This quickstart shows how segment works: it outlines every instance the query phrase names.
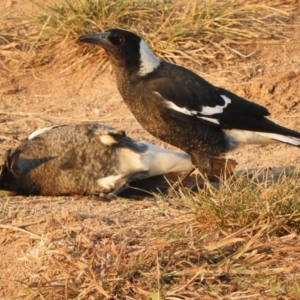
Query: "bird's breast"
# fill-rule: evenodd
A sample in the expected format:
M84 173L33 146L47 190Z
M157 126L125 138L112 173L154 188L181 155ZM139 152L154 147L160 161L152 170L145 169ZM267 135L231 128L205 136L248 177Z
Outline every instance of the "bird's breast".
M128 81L118 81L119 85L119 90L125 103L126 103L129 109L144 129L157 138L178 148L189 153L198 152L209 152L215 155L229 151L228 142L225 138L225 134L217 128L198 123L185 122L172 115L169 109L165 107L164 103L153 93L147 93L147 90L143 84L129 84Z

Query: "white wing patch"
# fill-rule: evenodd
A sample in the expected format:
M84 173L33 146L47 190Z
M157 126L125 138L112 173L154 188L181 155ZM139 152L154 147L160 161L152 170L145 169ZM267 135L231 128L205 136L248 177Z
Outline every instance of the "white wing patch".
M149 47L148 46L142 39L140 42L140 66L138 74L140 76L145 76L150 73L152 72L159 66L160 62Z
M197 119L202 119L210 122L216 124L220 124L218 119L201 116L198 114L201 113L195 110L188 110L188 109L184 107L180 107L176 105L171 101L169 101L163 98L160 93L156 92L153 93L164 99L165 106L171 109L184 114L187 115L193 116L199 118Z
M218 125L220 124L218 119L211 118L207 117L203 117L197 116L197 118L199 118Z
M219 95L223 98L225 102L224 106L218 105L214 107L206 106L202 106L202 110L200 111L192 110L188 110L188 109L184 107L180 107L174 104L173 102L166 99L158 92L154 92L154 94L160 97L164 100L166 107L187 115L195 116L202 119L209 121L216 124L219 124L218 120L214 118L210 118L201 116L199 116L199 114L208 115L206 116L223 113L223 110L231 103L231 99L227 97L224 95Z
M207 106L203 106L201 112L199 113L206 115L211 115L223 113L224 108L225 108L231 103L231 99L230 99L224 95L219 95L224 99L225 103L222 107L220 104L220 106L218 105L214 107Z
M167 107L174 110L187 115L195 116L198 112L194 110L188 110L188 109L184 107L180 107L174 104L172 101L164 100L166 107ZM155 92L156 95L158 95L163 98L158 92Z

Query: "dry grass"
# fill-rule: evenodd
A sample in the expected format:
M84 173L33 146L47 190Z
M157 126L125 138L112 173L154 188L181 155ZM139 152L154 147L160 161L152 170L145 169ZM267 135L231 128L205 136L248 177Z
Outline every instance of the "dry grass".
M300 223L299 178L282 175L276 183L271 180L261 182L243 177L233 184L224 184L220 190L211 186L198 194L184 193L182 199L174 199L158 198L156 202L145 201L136 203L120 201L119 206L115 206L105 215L80 215L76 213L57 214L49 219L46 234L38 236L30 231L28 237L35 241L20 258L27 269L18 299L163 299L167 300L200 299L300 299L300 271L299 266L300 250L299 229ZM24 228L25 224L19 224L22 233L15 227L7 224L5 228L15 233L14 238L26 234Z
M120 27L136 31L143 36L160 57L172 62L183 64L188 64L190 68L198 69L210 64L217 65L235 58L246 58L252 55L243 46L252 43L285 43L289 42L285 36L285 31L292 20L292 14L295 0L277 1L240 0L220 1L213 0L203 1L132 1L126 0L114 1L78 0L72 1L64 0L55 2L51 5L37 6L37 10L33 15L11 17L12 11L4 11L1 17L2 22L0 39L1 77L6 79L21 75L27 70L40 65L46 65L52 62L58 63L67 69L82 65L87 58L91 56L91 52L99 51L98 61L104 69L107 65L106 57L100 49L96 49L83 44L77 44L77 39L79 35L90 32L101 31L113 27ZM19 25L15 26L17 20Z
M29 197L21 200L0 196L0 242L9 246L17 240L24 250L17 265L22 271L23 280L19 284L19 296L15 299L149 299L153 300L218 299L300 299L300 241L299 237L300 215L300 200L299 179L282 176L276 183L256 180L243 177L233 184L225 184L220 189L210 186L196 194L185 191L180 199L159 198L155 201L130 202L119 199L104 212L82 214L65 212L64 208L78 207L79 198L75 205L65 198L55 199ZM215 64L250 55L243 46L254 42L287 43L284 32L290 22L295 1L208 1L202 2L198 1L68 1L64 0L55 5L40 7L36 15L11 18L11 11L4 11L1 17L0 54L0 77L2 82L25 74L28 70L41 65L58 64L66 70L87 64L92 53L98 52L97 58L104 69L107 65L106 58L101 50L76 43L77 37L81 34L117 26L134 30L141 34L160 56L177 63L190 64L196 69L205 64ZM48 124L49 120L65 120L59 114L54 117L50 111L31 113L1 110L1 128L8 126L12 132L31 128ZM23 206L34 211L35 221L26 216L24 223L17 221ZM45 218L45 209L37 209L47 203L51 209L50 218ZM59 210L54 212L55 202ZM35 227L37 223L46 226Z

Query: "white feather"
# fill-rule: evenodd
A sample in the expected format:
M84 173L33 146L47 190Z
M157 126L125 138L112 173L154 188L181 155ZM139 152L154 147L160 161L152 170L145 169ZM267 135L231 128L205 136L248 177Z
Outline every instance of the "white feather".
M38 129L31 133L27 138L29 140L34 138L41 134L54 128L59 127L56 125L48 127Z
M97 180L97 184L102 188L106 190L113 190L116 186L117 182L124 176L120 175L111 175L106 177L105 177Z
M198 112L194 110L188 110L188 109L184 107L180 107L175 104L174 102L167 100L162 97L160 93L156 92L153 93L159 96L164 99L165 106L171 109L184 114L188 115L193 116L197 115Z
M149 47L148 46L142 39L140 42L140 66L138 74L140 76L145 76L150 73L152 72L159 66L160 62Z
M145 151L137 152L127 148L122 148L118 149L119 162L119 166L118 173L123 174L125 178L132 176L137 179L142 179L158 175L161 175L173 172L184 172L188 170L192 167L191 159L189 155L185 153L181 152L174 151L161 148L149 143L139 142L135 142L146 147L140 147L147 150Z
M101 142L105 145L112 146L110 145L116 144L119 142L111 135L100 135L99 138Z
M257 144L274 143L279 141L297 146L300 146L300 141L283 135L272 133L259 132L243 130L233 129L231 130L224 130L227 136L228 140L236 146L239 143L253 144Z
M190 156L186 153L174 151L158 147L152 144L148 143L143 143L148 146L148 150L141 154L141 160L144 164L148 166L148 177L165 174L173 172L183 172L187 171L192 168L192 164Z
M225 108L231 103L231 99L227 97L224 95L219 95L224 99L225 103L222 107L222 105L219 106L219 105L213 107L207 106L203 106L201 112L199 113L206 115L211 115L223 113L224 108Z
M200 112L198 112L194 110L188 110L188 109L184 107L180 107L176 105L171 101L164 99L164 102L166 106L167 107L181 113L199 118L200 119L206 120L212 123L219 124L219 123L218 119L211 118L197 115ZM156 92L153 93L163 98L160 93Z
M209 122L214 123L219 125L220 124L218 119L211 118L207 117L203 117L197 116L197 118L209 121Z
M118 158L119 164L119 166L118 173L123 174L128 177L142 172L147 172L149 168L148 165L144 164L141 160L141 155L143 155L139 152L134 151L128 148L126 148L120 147L122 148L118 148L117 152L119 159Z
M218 105L213 107L206 106L202 106L202 110L201 111L191 110L186 109L188 108L178 106L173 102L166 99L158 92L154 92L154 94L160 97L164 100L166 107L187 115L196 116L196 117L205 119L205 118L198 115L199 114L207 115L211 115L223 113L224 108L225 108L231 103L231 99L223 95L220 96L224 99L225 103L222 107ZM208 120L214 123L219 124L219 123L215 118L214 121L213 121L209 118Z
M272 133L268 133L260 132L257 134L259 134L268 138L272 138L271 139L286 143L291 144L296 146L300 146L300 141L296 139L286 136L278 134Z

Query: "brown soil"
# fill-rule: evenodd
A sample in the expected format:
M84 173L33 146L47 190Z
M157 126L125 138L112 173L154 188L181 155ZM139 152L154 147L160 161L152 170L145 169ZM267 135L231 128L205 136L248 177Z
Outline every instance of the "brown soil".
M117 90L113 74L108 71L100 74L96 65L79 70L62 72L60 65L52 65L34 69L24 77L1 88L0 93L0 151L15 146L31 132L39 127L47 126L54 123L58 124L87 121L95 121L126 130L127 134L137 139L149 141L166 147L170 147L152 137L140 126L124 104ZM272 114L271 119L287 127L300 131L300 44L290 44L282 45L251 45L255 54L250 58L227 66L225 61L220 69L208 69L204 75L200 69L199 73L213 83L229 89L268 108ZM41 197L21 197L1 196L1 201L3 218L1 224L18 227L41 236L46 235L60 228L82 226L102 226L110 230L110 219L120 223L120 227L128 221L127 210L139 210L135 218L144 218L144 225L153 218L153 213L149 213L148 207L155 207L155 202L146 199L142 202L135 203L119 200L109 203L103 203L83 197L57 197L53 198ZM33 274L26 262L29 256L40 255L32 251L40 241L33 235L3 226L0 235L0 299L7 299L26 294L21 286L21 282L27 282ZM259 166L267 167L293 165L300 168L299 149L281 144L263 146L258 145L243 146L228 155L238 161L238 168L247 168ZM291 39L300 40L299 16L291 33Z

